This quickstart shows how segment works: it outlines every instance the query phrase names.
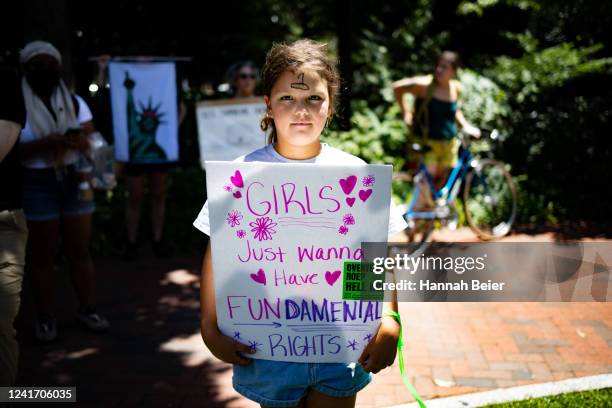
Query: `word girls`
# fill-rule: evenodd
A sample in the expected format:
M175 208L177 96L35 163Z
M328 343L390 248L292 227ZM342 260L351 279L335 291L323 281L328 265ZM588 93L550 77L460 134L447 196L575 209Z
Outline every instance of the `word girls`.
M249 211L256 216L266 216L272 212L275 215L284 214L288 214L292 211L300 211L302 215L310 214L316 215L339 212L341 205L339 201L330 196L330 192L334 191L331 185L324 185L313 193L308 186L304 186L303 190L303 194L296 193L297 188L295 183L289 182L282 184L279 186L272 185L270 189L257 180L248 185L246 192L246 203ZM258 201L264 196L263 201Z

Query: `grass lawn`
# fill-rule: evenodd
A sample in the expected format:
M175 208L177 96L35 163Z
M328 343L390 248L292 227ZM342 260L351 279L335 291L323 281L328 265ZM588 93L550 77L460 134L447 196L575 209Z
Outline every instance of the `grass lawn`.
M571 393L539 398L535 398L516 402L489 405L486 407L495 408L563 408L567 407L602 408L612 407L612 388L607 388L598 390Z

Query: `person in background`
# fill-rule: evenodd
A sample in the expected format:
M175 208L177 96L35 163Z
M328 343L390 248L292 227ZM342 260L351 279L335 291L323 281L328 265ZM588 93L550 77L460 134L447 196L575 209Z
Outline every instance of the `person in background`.
M148 180L148 187L150 198L150 216L152 232L152 249L155 256L159 258L167 258L172 255L173 249L163 238L165 220L167 188L170 170L177 163L143 164L126 163L116 173L124 172L126 177L127 196L125 213L126 217L127 242L122 256L124 260L133 261L138 257L140 250L138 235L142 210L142 205L145 195L145 180ZM94 81L100 94L108 97L100 99L97 108L108 113L109 135L106 135L107 140L114 140L110 135L111 129L110 99L107 92L109 88L107 80L108 65L112 59L111 55L106 54L97 57L98 71ZM185 119L187 112L187 108L182 98L179 101L179 126Z
M20 149L23 168L23 206L30 235L29 239L32 279L37 317L35 325L35 337L42 342L52 342L57 336L57 322L52 312L56 279L55 262L57 251L56 243L60 234L64 252L67 258L72 282L77 294L79 305L76 316L79 323L91 331L100 332L108 330L109 322L96 311L94 265L89 251L92 217L95 207L92 192L86 180L86 168L77 168L89 146L87 135L94 131L91 113L83 99L71 93L60 76L62 59L60 53L52 44L42 41L35 41L26 45L21 52L20 59L23 71L22 87L27 119L20 139Z
M233 97L238 98L246 98L255 97L255 90L257 82L257 76L258 74L256 65L251 61L241 61L234 64L228 69L227 78L233 92Z
M430 150L423 155L425 162L437 188L441 187L446 180L450 168L456 164L460 142L456 137L457 133L457 123L469 136L480 137L480 130L467 122L463 114L457 105L461 94L461 85L456 76L460 63L458 54L451 51L444 51L437 58L433 75L419 76L402 79L393 83L393 87L395 98L400 107L405 123L412 128L412 133L421 144L428 146ZM416 98L413 110L407 108L404 97L408 93Z
M18 346L13 325L20 306L20 296L24 271L27 229L22 207L21 186L21 167L18 154L18 138L25 121L25 112L18 74L7 70L0 70L0 149L0 185L2 189L0 196L0 388L14 385L18 364Z

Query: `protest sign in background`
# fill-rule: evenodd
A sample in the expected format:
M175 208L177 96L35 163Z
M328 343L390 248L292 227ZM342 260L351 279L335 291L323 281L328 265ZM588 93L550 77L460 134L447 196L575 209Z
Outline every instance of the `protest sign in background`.
M342 300L344 261L359 261L362 257L361 241L387 240L389 217L391 167L382 165L342 166L289 164L206 162L207 184L218 325L224 334L256 349L254 357L274 360L309 362L341 362L356 361L366 345L376 332L382 312L382 302Z
M236 98L225 100L199 102L197 106L197 120L201 162L204 169L204 161L219 160L231 160L251 152L265 145L265 135L260 127L260 123L266 110L265 104L261 98Z
M163 163L178 161L178 125L175 65L171 62L151 63L134 63L110 62L109 69L115 151L116 161L135 163Z

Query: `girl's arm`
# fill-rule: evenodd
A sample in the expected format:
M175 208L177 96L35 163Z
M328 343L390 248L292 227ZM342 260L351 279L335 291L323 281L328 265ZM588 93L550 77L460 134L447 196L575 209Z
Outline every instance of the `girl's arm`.
M455 117L456 121L465 133L475 138L479 138L481 134L480 129L468 123L460 109L457 109ZM461 84L458 80L454 80L450 82L454 85L457 99L459 99L462 92L462 88Z
M240 353L252 354L256 351L222 334L219 329L217 323L214 283L212 265L211 246L209 240L204 257L201 270L200 296L201 320L201 334L204 342L214 356L227 363L242 365L249 365L250 359L244 357Z
M399 106L406 124L411 126L412 120L412 110L405 104L404 95L408 93L414 96L422 96L431 79L427 77L413 77L411 78L406 78L396 81L392 85L395 98Z
M458 109L456 112L456 114L455 118L457 122L464 132L471 136L475 138L479 138L481 134L481 130L476 127L468 123L463 114L462 111Z

